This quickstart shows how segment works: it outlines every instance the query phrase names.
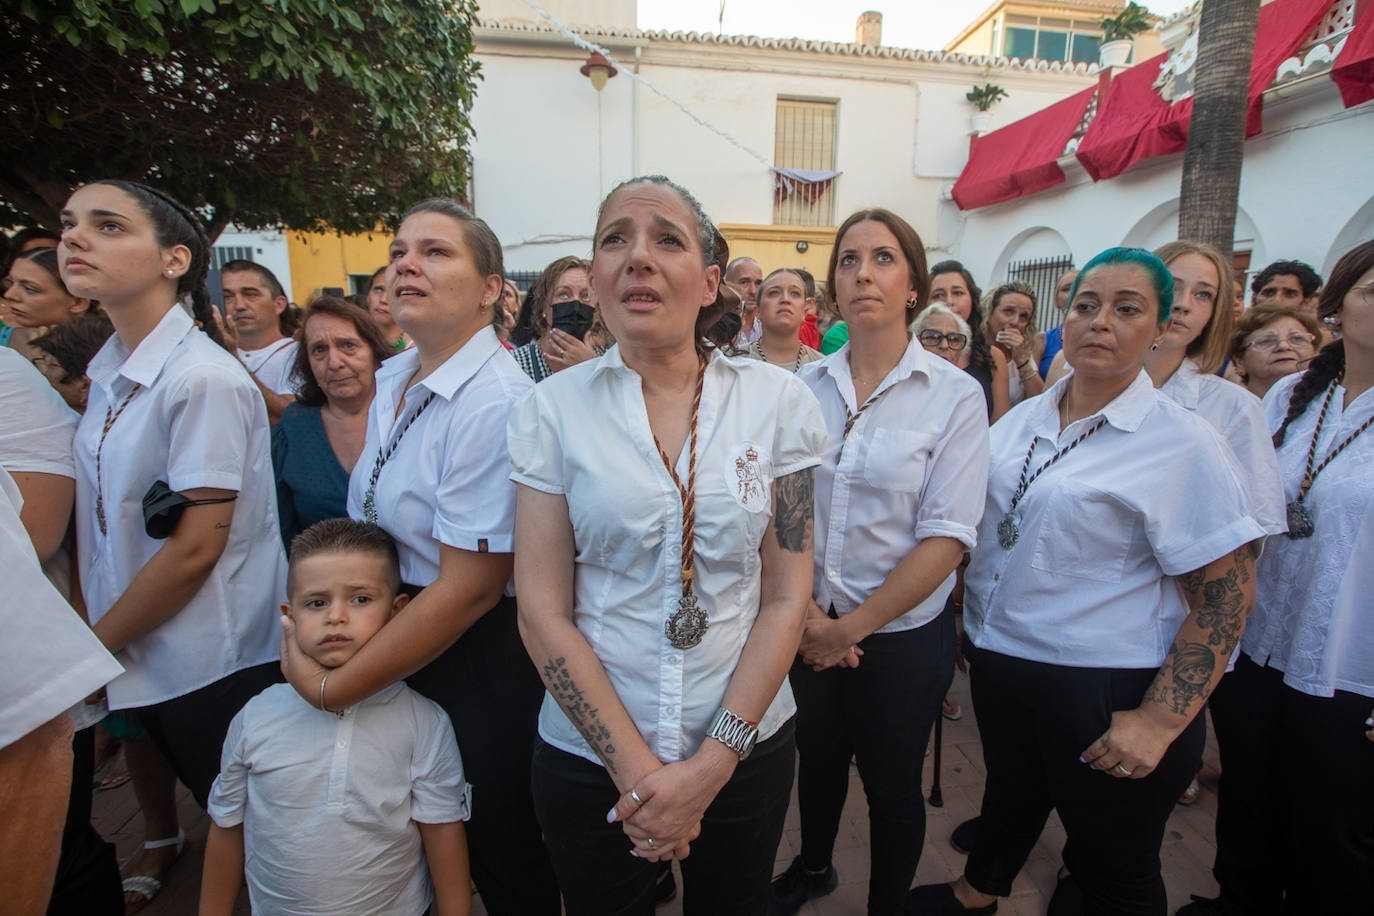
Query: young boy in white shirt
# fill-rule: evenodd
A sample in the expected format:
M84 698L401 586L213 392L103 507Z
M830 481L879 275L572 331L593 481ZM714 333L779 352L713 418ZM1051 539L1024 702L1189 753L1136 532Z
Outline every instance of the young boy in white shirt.
M470 813L470 795L449 718L439 706L400 682L345 710L325 710L307 702L288 684L276 684L249 701L233 720L224 745L221 771L211 790L208 809L213 820L207 844L200 904L200 916L229 916L246 873L253 913L334 916L381 913L420 916L433 904L432 916L468 916L471 906L467 849L463 822ZM394 541L379 527L345 518L319 522L293 539L283 614L291 616L299 649L327 669L342 665L405 605Z

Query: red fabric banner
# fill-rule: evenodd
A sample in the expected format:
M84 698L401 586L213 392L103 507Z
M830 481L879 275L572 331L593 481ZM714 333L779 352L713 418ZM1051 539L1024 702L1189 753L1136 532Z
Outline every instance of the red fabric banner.
M1063 182L1066 177L1056 162L1079 125L1096 89L1095 85L1032 115L980 137L974 145L968 162L953 187L953 197L960 209L968 210L1033 194Z
M1170 104L1151 87L1168 55L1160 55L1128 69L1113 80L1094 119L1075 155L1095 181L1119 175L1140 160L1184 151L1193 105L1192 97ZM1331 0L1276 0L1261 8L1250 77L1246 130L1247 139L1261 132L1262 93L1275 79L1279 64L1303 44L1331 6Z
M1346 108L1374 99L1374 6L1367 6L1357 19L1342 50L1333 65L1331 76L1338 87Z

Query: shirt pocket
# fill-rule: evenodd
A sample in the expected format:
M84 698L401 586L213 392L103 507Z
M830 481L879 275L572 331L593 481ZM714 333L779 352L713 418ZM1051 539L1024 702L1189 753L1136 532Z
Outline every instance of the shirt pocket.
M868 484L878 489L911 493L919 492L924 487L926 470L933 442L931 437L916 431L889 427L877 427L868 443L863 464L863 477Z
M1116 584L1121 581L1137 521L1133 512L1108 493L1070 480L1059 484L1053 493L1038 532L1031 562L1032 568L1058 575Z

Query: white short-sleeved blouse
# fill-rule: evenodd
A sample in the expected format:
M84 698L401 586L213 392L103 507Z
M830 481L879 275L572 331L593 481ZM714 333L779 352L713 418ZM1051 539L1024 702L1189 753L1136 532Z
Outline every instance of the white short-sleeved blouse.
M1145 669L1160 666L1189 610L1173 577L1197 569L1264 535L1235 476L1229 450L1211 425L1157 391L1143 369L1131 385L1100 412L1071 424L1061 432L1058 405L1071 378L1062 379L1042 395L1020 403L991 428L991 470L978 544L966 573L965 627L976 647L1021 658L1066 666ZM1000 547L996 530L1008 509L1032 440L1037 442L1028 475L1104 417L1107 424L1042 473L1029 487L1018 508L1020 538L1011 550Z
M711 623L701 644L685 651L671 646L663 627L681 595L682 499L658 454L648 419L640 379L614 347L602 357L556 373L519 402L511 413L508 437L514 481L540 491L566 496L577 549L573 620L602 663L618 695L649 747L661 761L683 760L697 750L726 691L760 607L760 542L772 515L772 481L818 464L824 441L824 424L814 397L800 381L783 370L751 360L731 360L712 350L706 367L697 430L695 592ZM595 762L599 760L551 696L546 694L540 717L540 735L553 746ZM786 681L759 724L760 741L774 733L796 710ZM689 449L683 448L675 468L685 484Z
M881 383L845 441L842 436L848 413L859 410L848 360L849 344L822 360L803 367L798 374L817 396L826 424L825 457L816 474L815 569L814 592L819 606L845 616L873 594L904 556L926 537L949 537L973 548L984 504L988 463L988 428L984 396L977 381L947 361L931 355L913 337L898 364ZM881 634L919 627L940 615L956 580L954 572L922 602L878 630Z
M197 329L185 310L174 306L132 352L114 335L89 363L90 398L75 439L77 475L76 509L80 579L92 623L101 620L163 543L145 534L141 500L155 480L164 480L174 492L203 487L236 491L232 523L226 547L204 584L183 609L117 654L127 671L107 687L111 709L142 707L184 695L235 672L277 659L280 635L279 606L285 595L285 558L280 537L267 417L261 395L239 362ZM96 451L103 457L100 476L108 535L98 530ZM107 416L119 410L125 408L110 425L102 450L99 445Z
M375 496L378 523L398 542L402 581L423 589L439 575L439 544L479 553L509 553L513 550L515 489L509 481L510 462L502 445L511 404L534 385L507 353L490 327L482 328L428 378L407 387L421 360L417 350L409 349L388 359L376 375L376 394L369 410L366 443L350 477L347 506L351 518L363 519L363 503L379 451L397 445L377 477ZM434 398L401 436L401 431L432 394ZM405 407L398 417L397 408L404 397Z
M1312 696L1331 697L1337 689L1374 698L1374 520L1374 431L1372 427L1356 439L1317 476L1304 501L1315 523L1315 534L1307 539L1271 538L1257 566L1257 599L1242 640L1242 650L1255 661L1283 671L1285 684ZM1287 500L1296 500L1324 391L1289 426L1277 456ZM1365 391L1345 408L1343 387L1336 386L1316 447L1317 464L1374 414L1374 390ZM1302 374L1294 374L1277 381L1262 401L1271 427L1276 431L1287 412L1291 393Z

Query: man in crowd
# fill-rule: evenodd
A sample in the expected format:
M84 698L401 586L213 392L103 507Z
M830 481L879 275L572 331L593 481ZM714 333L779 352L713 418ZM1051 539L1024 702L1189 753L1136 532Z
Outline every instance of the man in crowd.
M1281 260L1270 264L1257 274L1251 284L1253 296L1252 305L1261 305L1273 302L1298 306L1310 311L1315 311L1319 291L1322 284L1321 278L1310 265L1297 260Z
M757 297L763 278L763 273L760 266L754 259L747 257L740 257L729 262L724 280L739 293L741 300L741 329L736 341L737 347L744 348L761 337L763 328L757 319Z
M224 264L221 273L226 318L237 335L237 355L250 372L263 392L270 418L274 424L287 404L294 399L295 384L291 377L297 356L297 342L283 334L283 315L289 304L282 285L271 271L263 266L247 260L235 260Z

